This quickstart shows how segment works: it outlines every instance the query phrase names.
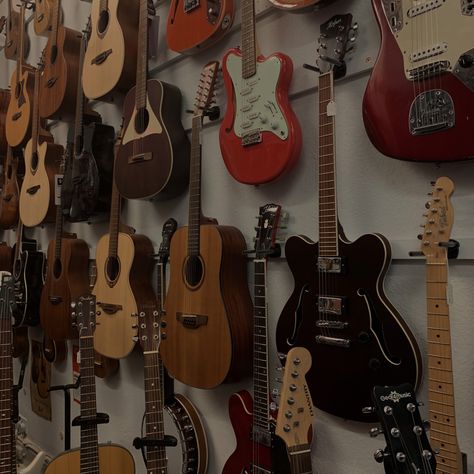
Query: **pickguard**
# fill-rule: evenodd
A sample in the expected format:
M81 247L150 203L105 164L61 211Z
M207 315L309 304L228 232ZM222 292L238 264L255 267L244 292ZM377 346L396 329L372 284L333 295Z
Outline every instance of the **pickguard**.
M122 140L122 145L125 145L132 141L144 138L150 135L156 134L160 134L164 131L159 120L156 116L154 111L151 106L149 99L147 94L147 99L146 108L149 114L149 121L147 129L141 134L137 133L135 129L135 120L138 110L135 108L133 113L130 119ZM160 110L161 108L161 102L160 104Z
M239 138L255 132L269 132L285 141L288 136L288 126L282 111L277 101L276 94L277 86L281 70L281 61L276 57L271 57L262 62L257 62L257 71L255 75L247 79L242 78L242 57L232 54L228 56L226 66L234 88L236 101L235 108L234 131Z
M474 42L472 34L474 30L474 15L463 14L462 4L463 0L436 1L430 0L418 1L406 0L382 0L385 15L399 47L403 55L405 74L408 80L422 79L445 72L453 72L468 87L474 90L474 83L464 80L464 76L472 76L474 67L459 64L459 58L474 48ZM470 70L470 74L466 74L466 69Z

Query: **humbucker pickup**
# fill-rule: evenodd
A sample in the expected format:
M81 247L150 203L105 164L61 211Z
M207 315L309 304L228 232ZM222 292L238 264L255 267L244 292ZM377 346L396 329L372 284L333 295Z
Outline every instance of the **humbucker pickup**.
M193 10L198 7L199 7L200 3L200 1L198 0L185 0L184 5L184 12L187 13Z
M176 317L179 322L185 327L191 329L196 329L201 326L206 325L208 320L208 316L203 315L189 314L181 313L177 313Z
M329 329L345 329L349 325L347 322L331 320L319 320L315 323L318 328Z
M344 267L344 263L342 257L318 257L318 270L323 272L330 273L341 273Z
M350 340L348 339L342 338L338 338L318 335L317 337L316 335L316 342L322 344L340 347L345 348L349 348L350 346Z
M340 297L324 297L320 296L318 299L318 311L322 313L328 313L336 315L342 315L344 308L344 298Z
M253 432L253 441L264 446L266 446L270 448L272 445L272 441L271 434L269 431L261 429L254 427Z

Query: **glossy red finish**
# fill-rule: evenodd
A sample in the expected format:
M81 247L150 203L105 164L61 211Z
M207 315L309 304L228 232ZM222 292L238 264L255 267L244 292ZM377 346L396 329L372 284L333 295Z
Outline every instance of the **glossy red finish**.
M388 24L382 5L382 0L371 0L381 32L381 46L378 58L367 86L363 102L363 114L366 130L373 144L381 153L394 158L413 161L456 161L474 158L474 142L469 139L474 129L474 93L453 75L448 73L434 79L417 82L416 87L417 94L435 88L441 88L448 92L454 100L456 122L454 128L430 134L415 136L410 133L408 125L410 107L414 99L414 83L406 79L402 54ZM470 48L466 40L466 49Z
M288 93L293 71L293 64L289 57L281 53L276 53L268 58L258 56L258 62L263 62L272 57L277 57L281 62L281 70L277 85L276 98L288 125L288 136L286 140L282 140L270 132L263 132L261 143L245 147L241 146L241 140L235 133L233 128L235 113L235 91L227 67L227 60L230 55L242 56L239 49L231 49L225 55L223 61L223 72L224 82L227 94L227 108L219 135L222 156L229 172L237 181L247 184L262 184L275 180L288 171L295 165L300 155L302 139L301 130L298 120L289 103Z

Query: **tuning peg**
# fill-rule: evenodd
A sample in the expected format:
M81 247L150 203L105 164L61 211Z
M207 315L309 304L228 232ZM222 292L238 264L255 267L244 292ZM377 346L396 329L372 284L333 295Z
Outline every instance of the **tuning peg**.
M398 452L395 456L398 462L402 463L406 462L406 455L402 452Z
M362 413L367 415L370 414L375 413L375 407L369 406L362 408Z
M385 414L390 416L391 415L393 414L393 408L387 405L388 406L385 406L383 410Z
M276 398L280 397L280 390L276 388L273 388L272 391L272 395L275 399Z
M414 413L416 409L416 405L413 403L409 403L406 405L406 409L411 413Z
M418 234L417 237L418 240L422 240L423 238L423 234Z
M383 434L384 433L382 429L378 427L374 427L369 430L369 435L374 438L378 436L379 434Z
M430 208L431 204L429 201L425 203L425 208L428 209Z
M390 456L390 454L384 451L386 450L382 449L377 449L374 453L374 457L375 461L379 463L383 463L385 457Z
M395 438L399 438L400 436L400 431L399 429L394 427L390 431L391 436Z
M277 355L280 361L280 362L284 363L286 361L287 355L284 353L278 352Z
M284 371L284 367L276 367L275 371L276 370L278 372L279 372L283 373Z
M138 342L139 339L138 336L133 336L132 339L133 342Z
M430 460L432 458L433 454L431 451L424 449L426 450L423 450L422 454L425 459Z
M432 181L430 182L431 186L435 186L436 182L437 181Z

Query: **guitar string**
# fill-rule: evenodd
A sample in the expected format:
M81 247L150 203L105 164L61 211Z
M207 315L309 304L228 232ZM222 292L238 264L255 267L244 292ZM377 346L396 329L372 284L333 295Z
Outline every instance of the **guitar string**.
M421 435L417 437L415 433L419 454L424 468L424 472L427 473L432 473L433 471L431 467L431 462L430 464L429 459L424 456L424 451L421 440ZM415 426L416 424L414 413L411 413L412 422L412 426ZM423 429L423 425L419 426Z

